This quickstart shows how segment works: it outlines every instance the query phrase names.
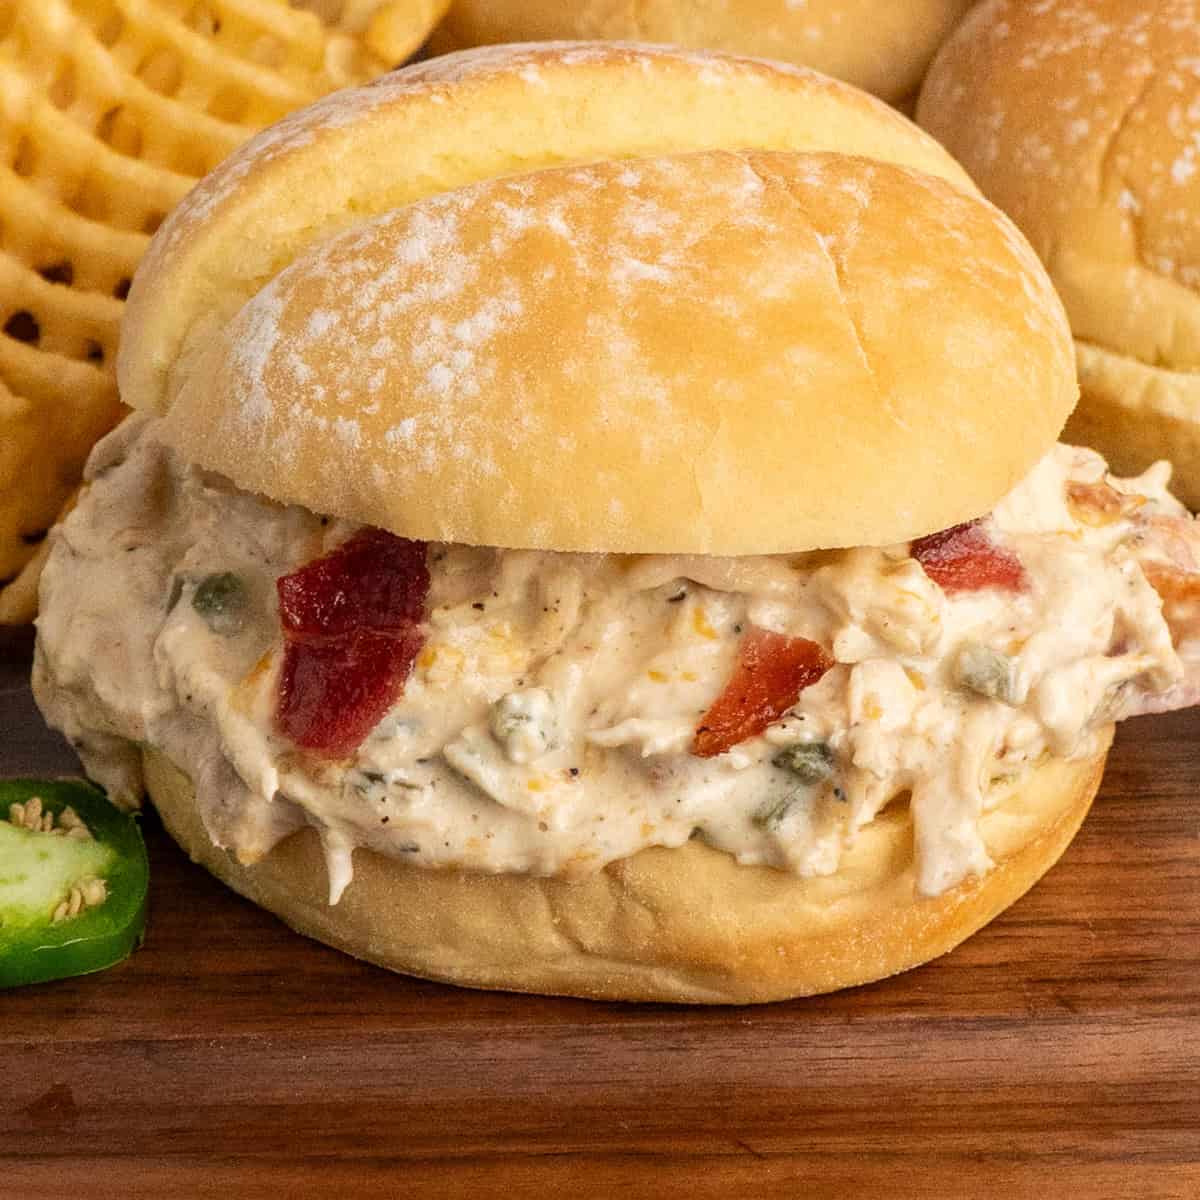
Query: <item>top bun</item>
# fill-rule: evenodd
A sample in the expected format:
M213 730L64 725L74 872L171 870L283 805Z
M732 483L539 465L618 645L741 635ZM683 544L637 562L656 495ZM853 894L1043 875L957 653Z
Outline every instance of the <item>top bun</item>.
M564 3L560 0L457 0L434 36L434 47L445 50L495 43L569 38L635 40L723 50L804 64L865 89L893 103L914 94L935 51L974 0L908 0L904 3L881 4L876 0L742 0L734 5L706 0L645 0L635 5L626 0L601 0L585 4Z
M119 370L126 400L167 413L166 434L186 456L264 494L420 538L565 550L741 555L904 540L978 515L992 506L1053 442L1075 398L1066 319L1039 264L1010 223L970 191L945 153L878 102L813 74L735 59L609 46L515 50L423 66L293 117L205 180L163 228L134 284ZM721 143L813 150L807 154L697 152ZM586 167L535 170L565 159L589 161Z
M917 117L964 164L987 196L1013 217L1045 262L1066 306L1079 347L1085 397L1080 414L1089 425L1079 430L1109 455L1120 471L1139 469L1158 453L1184 460L1183 493L1195 505L1200 496L1200 218L1200 4L1195 0L1093 0L1036 5L1010 0L986 0L971 13L940 53L922 90ZM1106 414L1098 424L1088 407L1091 390Z

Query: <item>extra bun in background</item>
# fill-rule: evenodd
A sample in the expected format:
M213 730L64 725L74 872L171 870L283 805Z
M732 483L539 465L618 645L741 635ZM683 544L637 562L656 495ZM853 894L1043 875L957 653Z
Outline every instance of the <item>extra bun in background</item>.
M625 0L591 0L587 3L563 3L559 0L457 0L431 40L437 52L495 43L572 38L645 41L753 55L810 66L896 103L913 96L936 49L975 0L911 0L897 4L881 4L876 0L747 0L653 0L635 4Z
M1064 436L1097 447L1118 473L1134 474L1159 457L1175 463L1174 491L1193 508L1200 507L1200 4L1195 0L1092 0L1032 5L1006 0L984 0L940 52L922 91L917 118L961 161L988 197L1011 215L1042 257L1067 307L1077 344L1082 400Z

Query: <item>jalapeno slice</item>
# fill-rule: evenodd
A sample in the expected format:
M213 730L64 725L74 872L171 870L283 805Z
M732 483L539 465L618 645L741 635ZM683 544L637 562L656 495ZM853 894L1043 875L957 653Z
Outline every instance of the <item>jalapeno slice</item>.
M49 782L18 780L0 782L0 988L36 983L102 970L126 958L142 939L148 885L148 860L138 821L111 805L100 790L82 781Z

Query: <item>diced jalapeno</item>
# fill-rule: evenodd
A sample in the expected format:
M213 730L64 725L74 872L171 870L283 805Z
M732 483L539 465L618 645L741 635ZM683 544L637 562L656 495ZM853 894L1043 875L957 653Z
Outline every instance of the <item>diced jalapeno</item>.
M198 584L192 596L192 605L195 611L203 617L213 632L223 636L231 636L240 632L244 624L247 601L245 586L240 576L230 572L210 574Z
M350 773L347 777L351 785L358 794L368 798L379 798L386 793L386 775L382 772L365 769L360 769Z
M801 797L794 793L789 795L768 801L755 812L752 818L753 824L762 829L772 832L777 830L793 806Z
M774 766L791 772L803 783L811 785L819 783L829 778L833 773L836 763L836 757L830 746L826 742L795 743L780 751L772 760Z
M348 773L347 778L348 783L360 796L376 801L385 800L392 788L406 791L422 791L421 783L404 777L400 771L386 772L363 768Z
M21 780L0 783L0 988L35 983L102 970L124 959L139 942L143 931L149 865L137 820L113 807L99 790L78 780L51 783Z
M545 689L531 688L526 690L509 692L493 705L490 721L491 734L503 748L508 759L515 763L529 763L542 756L557 744L557 718L553 698Z
M978 642L967 642L959 653L955 666L956 679L960 686L987 698L997 700L1010 705L1017 703L1019 698L1016 664L1013 659Z

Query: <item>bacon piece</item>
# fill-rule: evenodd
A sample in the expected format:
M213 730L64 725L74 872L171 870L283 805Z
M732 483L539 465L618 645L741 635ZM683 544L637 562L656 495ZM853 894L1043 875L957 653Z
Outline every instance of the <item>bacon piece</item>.
M1183 640L1191 640L1200 635L1200 573L1185 570L1173 564L1154 561L1143 561L1140 565L1147 580L1163 601L1163 615L1170 629L1173 642L1177 647Z
M280 683L278 718L281 731L302 747L329 757L342 757L351 754L399 697L424 639L416 633L398 638L366 632L346 636L327 643L287 643Z
M281 623L288 638L305 641L340 637L366 629L378 632L401 631L422 620L429 584L425 543L402 538L378 529L365 529L326 555L277 580Z
M694 735L690 753L701 758L713 757L760 733L777 720L795 703L804 689L816 683L835 663L819 645L807 639L790 637L754 626L744 635L739 650L739 660L727 685L703 718Z
M1193 604L1200 602L1200 575L1192 571L1186 571L1173 564L1150 561L1140 563L1147 579L1165 602L1176 603L1185 602Z
M921 565L928 576L948 593L974 591L989 587L1014 592L1024 590L1028 580L1016 554L993 543L977 519L916 540L912 543L910 553Z
M377 529L364 530L327 555L278 580L277 589L285 646L276 719L279 731L304 748L329 757L342 757L353 751L399 697L425 638L421 628L429 585L425 543L403 539Z
M1122 493L1104 481L1089 483L1078 481L1069 481L1066 488L1067 502L1072 514L1080 523L1095 526L1103 526L1131 516L1146 503L1144 497Z
M1191 516L1155 514L1137 522L1136 551L1140 561L1144 558L1162 559L1185 575L1196 574L1200 568L1200 521Z
M1134 533L1127 543L1148 581L1163 601L1163 615L1170 629L1174 645L1200 638L1200 521L1188 515L1152 513L1147 516L1140 514L1134 518Z

